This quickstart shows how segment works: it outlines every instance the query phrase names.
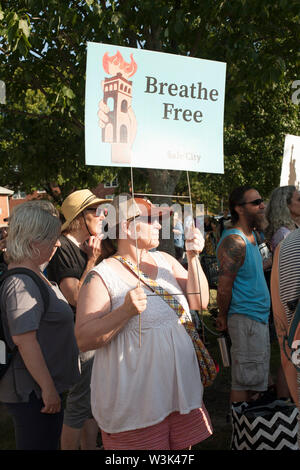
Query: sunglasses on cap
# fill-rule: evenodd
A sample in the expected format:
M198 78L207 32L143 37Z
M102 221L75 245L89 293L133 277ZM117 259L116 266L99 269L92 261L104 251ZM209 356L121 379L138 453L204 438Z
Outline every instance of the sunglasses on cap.
M248 202L244 202L239 204L241 206L245 205L250 204L254 206L258 206L264 202L265 201L261 198L259 198Z
M150 216L152 215L144 216L140 216L140 215L136 217L136 219L137 221L144 222L148 224L155 224L153 223L158 222L160 224L161 224L162 218L162 216Z

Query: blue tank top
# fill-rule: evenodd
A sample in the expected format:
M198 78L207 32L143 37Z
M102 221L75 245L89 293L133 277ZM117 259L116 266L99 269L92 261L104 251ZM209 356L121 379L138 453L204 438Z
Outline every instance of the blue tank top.
M233 285L231 302L229 308L228 315L237 314L242 314L248 316L257 321L264 323L268 322L270 310L270 296L263 270L262 260L257 243L254 246L241 231L237 229L229 229L224 231L218 245L217 250L224 239L229 235L234 234L238 235L245 241L246 247L246 254L244 262L238 272Z

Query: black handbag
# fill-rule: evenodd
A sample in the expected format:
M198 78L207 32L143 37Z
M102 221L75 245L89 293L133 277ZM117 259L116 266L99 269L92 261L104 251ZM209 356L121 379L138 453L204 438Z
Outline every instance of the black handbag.
M212 255L207 255L203 254L201 258L201 265L205 275L206 275L208 281L209 287L209 288L213 289L217 289L219 272L219 267L218 262L216 256Z
M298 427L298 409L294 404L286 400L276 399L268 403L250 402L245 402L232 404L232 424L233 428L231 446L231 450L299 450L297 441Z

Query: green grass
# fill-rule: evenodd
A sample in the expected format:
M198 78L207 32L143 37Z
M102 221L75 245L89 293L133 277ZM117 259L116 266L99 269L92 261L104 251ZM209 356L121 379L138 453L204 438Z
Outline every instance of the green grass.
M228 415L230 411L229 397L230 391L230 367L223 367L221 356L216 336L205 329L205 344L209 352L213 358L219 365L219 372L213 384L204 389L204 395L203 400L210 416L213 428L213 433L211 437L193 447L193 449L200 450L226 450L230 449L231 433L231 425L228 419ZM215 323L213 317L206 310L203 315L203 320L206 326L212 331L217 334L219 333L215 330ZM215 306L213 301L211 306Z
M0 450L15 450L15 444L13 424L11 419L3 404L0 403Z

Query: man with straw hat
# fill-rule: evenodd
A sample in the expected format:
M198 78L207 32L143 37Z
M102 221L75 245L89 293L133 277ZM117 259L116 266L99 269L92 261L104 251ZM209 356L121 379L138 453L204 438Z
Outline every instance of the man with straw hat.
M104 210L98 210L99 206L108 200L97 198L88 188L71 193L64 201L60 208L65 220L62 226L62 234L60 238L61 245L47 267L47 274L49 279L56 282L67 300L72 307L75 316L78 293L86 275L96 264L101 253L101 239L98 235L101 231L101 225L104 218ZM77 450L80 444L81 449L95 449L98 430L96 423L93 418L90 407L90 379L94 350L84 353L80 353L81 371L81 379L70 391L67 398L61 442L61 450Z

